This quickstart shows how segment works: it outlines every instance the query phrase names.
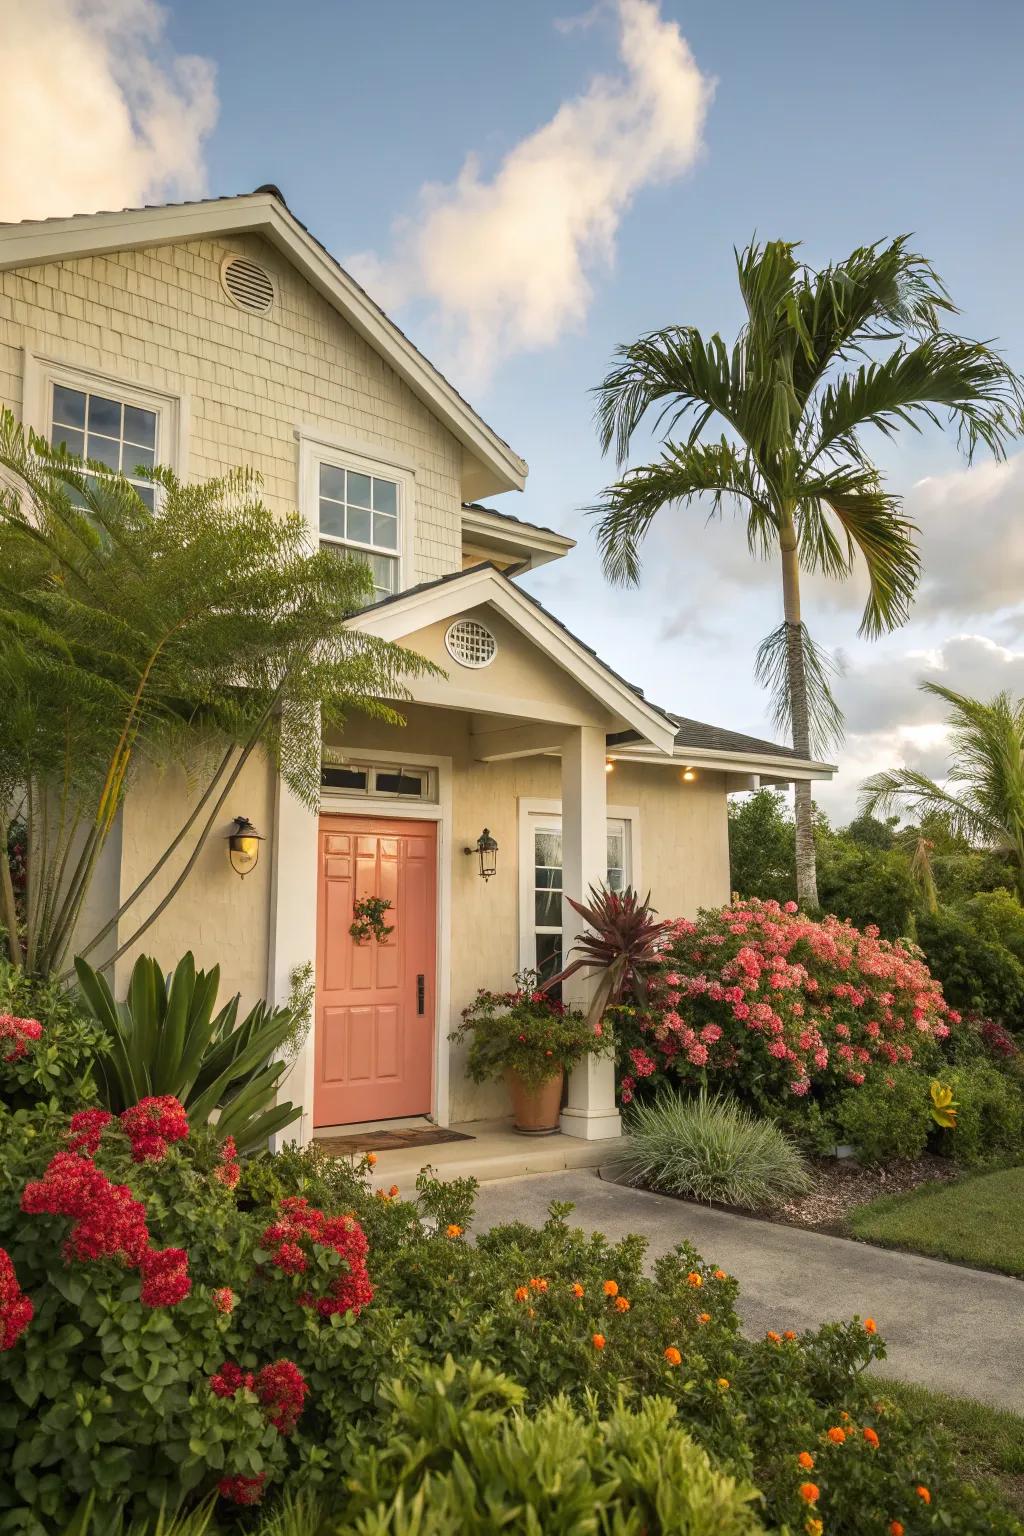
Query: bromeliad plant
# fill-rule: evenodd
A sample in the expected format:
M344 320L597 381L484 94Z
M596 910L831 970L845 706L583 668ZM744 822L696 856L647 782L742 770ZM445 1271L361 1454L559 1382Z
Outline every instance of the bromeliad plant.
M107 1107L118 1112L152 1096L173 1096L185 1106L191 1128L199 1129L215 1120L219 1138L233 1137L240 1150L249 1151L295 1120L302 1110L289 1103L273 1105L278 1085L288 1062L272 1059L295 1027L292 1009L272 1007L262 1000L238 1023L239 994L214 1014L220 976L219 967L197 973L193 955L188 952L167 979L154 958L141 956L133 969L126 1000L117 1004L106 980L80 958L75 962L81 990L92 1013L110 1036L110 1056L101 1062L103 1085L101 1095Z
M627 994L641 1001L646 997L648 974L659 962L671 924L655 918L649 895L642 901L631 885L620 892L591 885L589 906L567 897L572 907L590 924L590 930L578 937L570 950L571 963L544 985L547 991L583 970L599 974L588 1017L593 1025L599 1021L608 1007L618 1004Z
M611 1033L586 1019L581 1011L568 1007L537 986L537 972L526 970L515 974L515 989L501 994L480 988L472 1004L463 1010L461 1025L448 1037L455 1042L472 1039L467 1058L467 1072L476 1083L501 1077L507 1070L515 1071L528 1087L535 1088L561 1070L570 1070L590 1054L609 1054L612 1048Z

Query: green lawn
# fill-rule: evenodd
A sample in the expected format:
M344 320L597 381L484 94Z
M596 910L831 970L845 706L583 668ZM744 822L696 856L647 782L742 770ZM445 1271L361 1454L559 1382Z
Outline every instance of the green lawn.
M1024 1167L1019 1167L966 1178L955 1183L928 1185L908 1194L884 1197L851 1211L848 1220L852 1235L874 1242L1017 1275L1024 1275Z
M907 1411L925 1417L933 1425L944 1429L953 1441L959 1471L962 1477L978 1485L989 1484L998 1490L1007 1506L1019 1516L1024 1516L1024 1418L1009 1411L997 1409L973 1400L950 1397L925 1388L885 1378L883 1393Z

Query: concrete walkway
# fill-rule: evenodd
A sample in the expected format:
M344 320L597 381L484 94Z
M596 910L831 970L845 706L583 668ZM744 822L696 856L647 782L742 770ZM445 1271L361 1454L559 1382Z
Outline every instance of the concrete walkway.
M691 1241L706 1260L729 1270L741 1283L738 1307L745 1332L752 1336L790 1328L801 1330L855 1315L874 1317L889 1350L881 1371L912 1382L1024 1412L1024 1281L714 1210L603 1181L595 1171L577 1170L485 1184L479 1192L476 1227L482 1229L511 1220L542 1223L551 1200L575 1202L570 1222L616 1239L635 1232L648 1237L652 1259L669 1251L682 1240Z

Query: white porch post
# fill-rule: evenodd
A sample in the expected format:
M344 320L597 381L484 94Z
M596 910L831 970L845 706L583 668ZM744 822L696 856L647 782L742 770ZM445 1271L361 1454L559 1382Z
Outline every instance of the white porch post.
M291 987L290 974L297 967L316 962L317 891L318 864L318 815L299 800L279 775L277 782L273 832L269 935L270 939L268 994L276 1004L286 1003ZM315 1022L311 1022L305 1041L278 1087L278 1102L288 1100L302 1105L302 1117L271 1138L273 1151L289 1141L304 1145L313 1138L314 1038Z
M563 964L568 957L575 938L587 925L564 898L585 899L590 886L604 883L607 873L606 735L602 727L582 726L568 729L562 751L561 776L563 864ZM615 1101L614 1063L609 1059L588 1057L570 1076L567 1106L560 1119L564 1133L586 1139L612 1138L621 1134L620 1118ZM563 985L564 999L586 1010L590 1004L595 982L579 973Z

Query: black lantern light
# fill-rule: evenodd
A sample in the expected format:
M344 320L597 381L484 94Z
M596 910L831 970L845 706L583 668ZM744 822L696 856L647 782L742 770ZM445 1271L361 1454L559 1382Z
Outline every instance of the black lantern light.
M496 872L496 856L499 846L486 826L474 846L467 846L464 850L464 854L471 855L475 852L479 858L479 873L485 881L490 879Z
M239 816L235 818L233 827L227 837L230 861L234 870L243 878L257 865L259 857L259 845L264 840L247 817Z

